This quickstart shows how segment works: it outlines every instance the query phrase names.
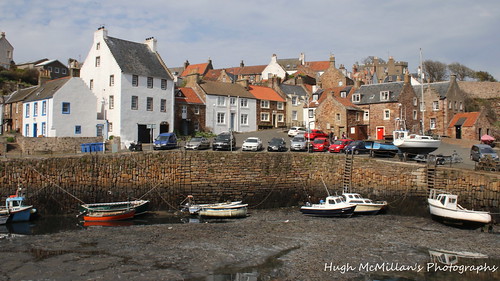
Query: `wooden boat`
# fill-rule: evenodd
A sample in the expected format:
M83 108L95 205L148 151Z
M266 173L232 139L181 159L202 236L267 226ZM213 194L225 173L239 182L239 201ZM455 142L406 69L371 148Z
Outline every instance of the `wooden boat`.
M150 200L132 200L134 201L112 202L106 203L102 203L84 204L80 206L80 214L92 212L109 211L117 210L119 211L125 209L129 209L131 208L135 210L135 216L141 215L147 213L149 210L149 206Z
M344 197L347 203L353 204L357 205L354 211L354 214L365 215L373 215L377 214L384 209L387 205L387 201L373 201L367 198L363 198L357 193L343 193L343 197Z
M0 225L6 224L8 219L9 219L10 215L7 210L4 210L0 211Z
M227 218L231 217L236 218L247 217L247 208L248 204L239 204L234 204L214 206L209 206L201 207L198 213L201 217Z
M131 208L132 209L116 210L96 211L92 211L85 213L87 214L83 216L84 221L90 222L103 221L116 221L130 219L134 217L135 213L135 209Z
M344 198L341 196L327 196L324 202L322 199L319 204L314 204L306 203L306 205L301 207L300 210L304 215L318 216L327 217L333 217L337 216L344 217L349 217L353 215L356 205L345 202Z
M132 221L122 220L118 220L120 221L84 221L83 224L84 227L98 226L103 227L113 227L130 226L134 224Z
M470 259L484 259L488 258L488 256L483 254L478 253L466 252L461 252L442 250L433 250L429 249L428 251L429 253L431 262L435 263L439 263L447 265L453 265L458 264L459 260L459 258Z
M457 203L458 196L431 188L428 200L429 210L432 217L436 220L445 223L456 224L464 226L477 228L485 225L491 223L492 219L490 213L485 211L477 211L465 209Z
M21 189L18 189L15 195L10 195L6 200L5 207L0 209L0 213L8 213L9 215L8 222L16 222L29 221L37 212L35 208L31 205L24 205L25 196L18 195Z

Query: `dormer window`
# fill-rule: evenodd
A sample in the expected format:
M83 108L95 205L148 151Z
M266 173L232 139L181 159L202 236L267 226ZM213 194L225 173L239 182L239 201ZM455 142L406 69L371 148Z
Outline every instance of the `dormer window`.
M313 101L317 101L318 100L318 96L319 95L315 94L313 96Z
M352 97L352 102L360 102L360 94L353 94Z
M381 91L380 94L380 100L383 101L388 101L390 97L390 92L388 91Z
M346 98L347 94L347 92L343 91L342 92L341 90L340 95L342 98Z

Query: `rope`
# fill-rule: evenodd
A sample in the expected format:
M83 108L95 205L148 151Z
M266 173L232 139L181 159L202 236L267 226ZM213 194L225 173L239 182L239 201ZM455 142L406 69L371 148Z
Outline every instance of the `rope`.
M46 179L54 185L73 198L83 204L85 204L85 202L78 198L74 195L69 192L54 182L49 178L39 172L35 169L31 167L30 167L33 171L37 173L41 176ZM46 187L43 187L40 191L44 189Z

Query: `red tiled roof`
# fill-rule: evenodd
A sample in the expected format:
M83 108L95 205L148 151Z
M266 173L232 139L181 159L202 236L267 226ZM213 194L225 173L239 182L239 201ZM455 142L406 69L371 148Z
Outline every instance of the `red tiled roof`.
M204 103L192 88L182 87L184 88L179 88L179 89L182 93L185 96L181 97L176 97L177 100L183 102L193 104L204 104Z
M205 74L203 78L204 80L217 81L222 71L222 69L214 69L210 70Z
M465 120L462 125L464 127L471 127L475 125L480 115L480 112L467 112L463 113L459 113L455 114L450 123L449 128L451 128L455 126L460 119L465 118Z
M330 62L328 61L310 61L312 62L307 62L306 61L305 66L315 71L324 71L329 68Z
M203 63L201 64L196 64L188 65L185 70L184 70L180 76L183 77L191 74L195 74L197 73L201 75L205 74L206 71L209 64L210 63Z
M261 86L250 85L249 88L250 93L257 99L260 100L267 100L272 101L285 102L285 99L278 94L277 92L270 88Z

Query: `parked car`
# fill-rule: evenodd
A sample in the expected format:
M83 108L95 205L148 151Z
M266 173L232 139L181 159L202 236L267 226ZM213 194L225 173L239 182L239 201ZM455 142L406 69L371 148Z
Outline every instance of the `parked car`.
M304 137L308 140L313 140L318 137L328 138L328 134L327 134L320 130L316 129L312 129L305 132Z
M162 133L157 136L157 137L154 142L154 146L153 148L154 150L165 149L176 148L177 146L177 138L175 134L176 133Z
M210 148L210 142L207 138L203 137L192 137L185 145L185 149L188 150L197 150L206 149Z
M302 127L300 127L294 126L293 128L292 126L288 132L288 136L290 137L293 137L298 135L300 134L304 134L306 133L306 129Z
M256 137L248 137L243 143L242 147L242 151L259 151L263 149L263 145L261 139Z
M335 152L339 153L344 151L345 147L354 140L350 139L338 139L340 140L336 140L330 145L329 150L329 152L333 153Z
M307 141L303 135L297 135L290 140L291 144L290 145L290 150L293 151L303 151L307 150Z
M345 147L344 151L349 154L349 153L360 154L365 153L369 153L369 149L366 148L366 142L362 140L355 140L357 141L353 141ZM371 144L368 146L371 147Z
M471 147L470 154L470 159L474 161L478 162L483 158L489 155L491 156L493 160L499 160L499 156L498 155L493 149L490 145L484 144L476 144Z
M287 151L286 143L284 139L282 138L273 138L269 143L267 150L270 151L279 151L277 152Z
M323 152L328 151L330 144L328 138L318 137L313 140L312 142L312 151L315 152Z
M215 138L212 144L212 149L215 150L234 150L236 146L236 141L233 133L231 132L222 132Z

